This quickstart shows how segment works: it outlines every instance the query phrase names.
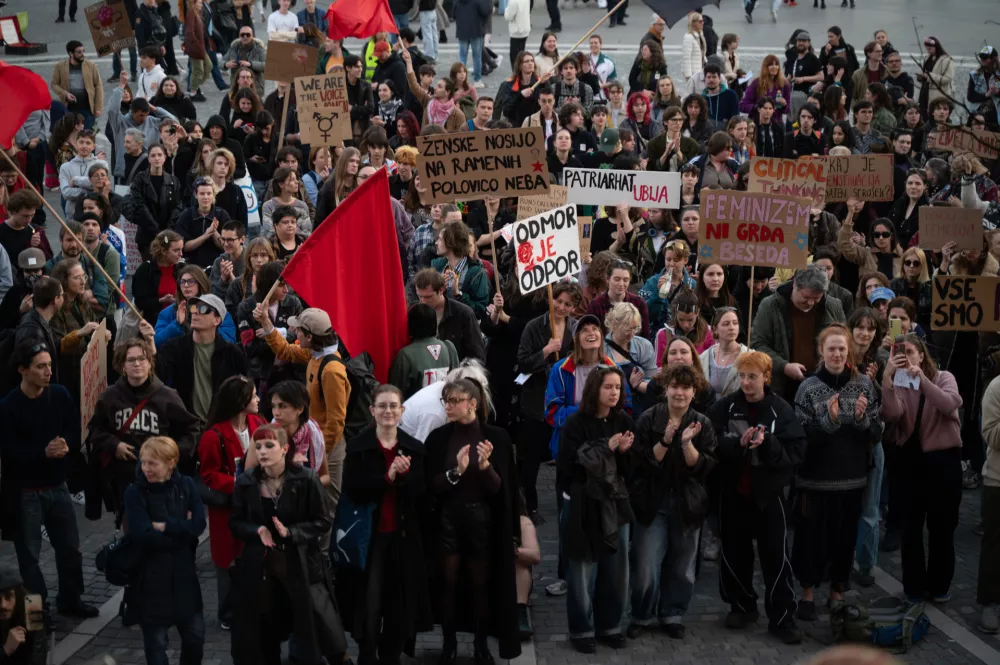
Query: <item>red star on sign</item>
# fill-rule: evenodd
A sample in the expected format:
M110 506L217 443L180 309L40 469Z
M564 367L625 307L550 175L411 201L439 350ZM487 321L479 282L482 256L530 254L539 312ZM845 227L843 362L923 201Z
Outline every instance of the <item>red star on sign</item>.
M538 162L536 162L532 164L533 168L533 172L542 172L542 167L543 167L542 163Z

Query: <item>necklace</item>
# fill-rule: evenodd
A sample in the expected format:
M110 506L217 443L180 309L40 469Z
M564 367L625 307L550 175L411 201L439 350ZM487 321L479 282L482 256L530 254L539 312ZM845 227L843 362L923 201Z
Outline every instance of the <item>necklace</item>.
M739 347L737 346L736 350L725 354L722 351L721 346L718 346L716 353L716 363L718 366L725 367L730 365L735 356L739 351Z
M269 478L266 473L263 474L262 481L268 493L274 501L276 505L283 490L283 484L285 475L283 471L277 478Z

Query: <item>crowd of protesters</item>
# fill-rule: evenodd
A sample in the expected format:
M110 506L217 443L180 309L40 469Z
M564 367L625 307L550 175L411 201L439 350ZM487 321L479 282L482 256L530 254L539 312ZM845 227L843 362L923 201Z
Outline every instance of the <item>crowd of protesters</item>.
M253 3L188 2L181 22L190 78L182 83L172 44L170 5L147 0L134 14L141 71L125 73L118 53L110 92L77 40L52 75L53 110L31 114L9 153L38 191L57 190L68 223L50 247L43 201L12 167L0 163L0 346L11 362L0 369L3 529L15 542L20 576L2 571L0 590L48 594L39 563L43 528L55 552L60 614L89 618L74 503L85 503L88 520L109 515L142 552L126 591L124 619L141 624L147 663L167 663L168 627L178 628L182 663L201 663L207 625L194 553L207 527L219 594L218 623L232 634L233 662L279 664L284 641L295 661L341 663L353 636L363 663L396 663L417 634L442 625L442 665L456 662L459 632L472 633L476 665L494 663L487 637L497 637L501 659L515 658L533 631L528 607L542 501L558 506L559 578L544 591L565 598L570 642L581 653L620 647L656 628L681 641L702 559L721 560L719 594L730 607L725 626L740 631L759 619L753 540L763 574L768 629L779 641L798 644L822 597L834 612L851 585L872 586L879 553L901 550L903 594L910 603L950 601L963 490L981 492L980 630L1000 632L1000 432L1000 339L993 333L939 331L930 324L934 276L1000 273L999 161L939 151L929 139L944 130L998 130L1000 57L992 46L981 49L965 93L943 44L928 36L920 69L911 77L882 29L857 51L834 25L822 45L798 29L749 81L739 67L737 34L718 36L704 15L688 15L681 62L666 62L663 20L656 16L624 77L592 35L586 53L558 54L559 14L533 50L528 2L501 2L511 26L510 76L491 97L481 78L500 64L485 39L490 11L484 2L455 2L461 61L446 69L437 62L438 19L432 3L390 3L402 30L374 35L356 56L325 36L323 13L311 0L296 14L281 0L265 18L269 37L319 45L321 72L345 69L353 139L338 147L303 145L288 83L264 97L265 43L254 36ZM553 184L567 166L677 172L683 181L680 210L593 206L593 242L579 274L538 292L522 294L502 228L517 219L517 198L423 205L415 139L421 135L511 128L541 127ZM286 264L352 191L383 167L389 173L389 196L408 301L407 337L380 387L358 379L360 348L346 349L328 313L303 301L280 277ZM886 153L894 156L894 202L814 203L806 269L742 268L700 260L701 190L746 188L751 158ZM983 210L983 248L921 247L917 209L935 204ZM370 542L358 575L343 573L338 506L372 506ZM108 387L81 426L80 361L97 333L108 347ZM45 642L16 628L8 660L41 664ZM202 111L200 86L210 78L227 91L218 113ZM539 468L555 462L555 495L539 496ZM417 8L425 52L404 19ZM259 217L248 216L246 188L259 198Z

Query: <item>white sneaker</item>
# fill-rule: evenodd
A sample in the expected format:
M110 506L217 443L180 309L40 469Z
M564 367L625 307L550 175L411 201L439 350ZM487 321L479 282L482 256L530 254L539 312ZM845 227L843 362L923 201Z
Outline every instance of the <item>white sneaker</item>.
M86 500L84 492L77 492L79 493L72 494L71 497L72 502L78 505L86 505Z
M559 580L547 586L545 590L547 595L557 597L565 595L568 591L568 583L564 580Z
M482 89L486 87L485 83L481 80L480 81L476 81L473 85L474 88L478 89Z
M498 54L496 57L496 68L499 69L503 62L503 56Z
M597 7L600 9L606 9L608 5L607 4L607 0L597 0Z
M771 18L773 23L777 23L778 17L778 15L777 10L772 9L771 12Z
M705 561L713 562L719 560L720 546L720 540L713 535L710 534L704 538L704 546L702 549L702 556Z
M49 536L47 532L47 529L43 524L40 531L41 533L41 538L45 540L45 541L49 541Z

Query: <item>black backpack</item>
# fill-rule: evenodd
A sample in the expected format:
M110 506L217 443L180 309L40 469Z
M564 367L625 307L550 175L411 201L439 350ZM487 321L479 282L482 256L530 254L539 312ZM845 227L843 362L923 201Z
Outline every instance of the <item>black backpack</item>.
M380 384L374 375L374 364L368 352L364 352L346 361L335 354L330 354L323 357L318 370L317 379L320 400L323 400L323 391L322 376L327 364L333 360L344 365L351 390L347 406L344 433L345 440L349 440L356 436L363 430L374 423L370 408L373 404L373 394Z

